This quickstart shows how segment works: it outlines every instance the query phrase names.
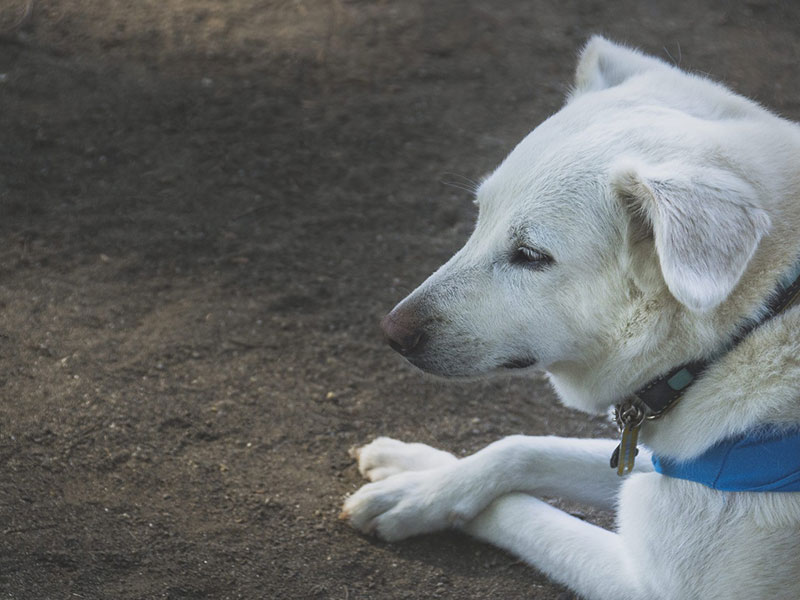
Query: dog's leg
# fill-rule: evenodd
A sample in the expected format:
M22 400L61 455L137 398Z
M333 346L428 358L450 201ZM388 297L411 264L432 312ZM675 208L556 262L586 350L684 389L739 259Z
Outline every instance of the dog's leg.
M484 541L507 550L540 570L551 578L566 585L589 600L634 600L655 597L643 589L641 575L634 566L633 554L624 544L624 537L578 519L534 497L519 493L511 493L497 499L484 511L463 527L464 531Z
M448 454L423 445L409 444L381 438L359 451L359 466L363 474L388 473L387 477L364 486L344 502L343 514L356 528L366 532L375 532L387 540L396 540L467 523L497 498L513 491L561 497L608 508L612 506L621 481L607 463L616 445L615 441L538 437L511 436L493 444L473 455L459 460ZM637 462L637 471L653 470L644 452ZM403 467L413 465L413 471Z

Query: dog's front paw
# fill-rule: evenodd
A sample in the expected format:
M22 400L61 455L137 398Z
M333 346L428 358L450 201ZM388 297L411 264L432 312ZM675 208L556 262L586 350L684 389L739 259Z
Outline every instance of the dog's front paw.
M399 473L410 471L421 471L453 464L457 461L456 457L449 453L420 443L407 443L386 437L380 437L363 447L351 449L350 455L358 460L359 471L363 476L371 481L378 481Z
M476 512L470 504L469 490L460 490L455 484L459 479L452 477L454 471L450 466L422 471L407 471L373 483L366 484L345 501L341 517L349 522L357 529L365 533L375 534L388 541L395 541L419 534L431 532L462 524L472 518Z

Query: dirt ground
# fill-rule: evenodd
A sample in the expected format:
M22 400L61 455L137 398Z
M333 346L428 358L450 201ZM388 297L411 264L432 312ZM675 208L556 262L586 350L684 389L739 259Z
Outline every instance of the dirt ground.
M338 598L565 599L572 595L502 552L450 532L387 545L359 535L336 518L343 498L362 483L346 450L379 434L430 443L463 455L509 433L606 436L607 422L561 409L543 379L448 383L425 378L385 347L377 326L381 316L465 241L475 212L462 182L486 174L533 126L558 108L569 85L576 52L591 33L603 33L722 80L791 118L800 118L800 4L789 2L532 1L192 0L37 0L30 21L11 32L25 1L3 0L0 9L0 225L0 598L18 599ZM609 515L586 513L586 517L609 524Z

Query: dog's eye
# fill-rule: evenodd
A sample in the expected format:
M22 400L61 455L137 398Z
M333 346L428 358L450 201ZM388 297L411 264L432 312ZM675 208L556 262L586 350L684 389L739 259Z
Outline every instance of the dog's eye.
M516 249L512 258L512 263L535 269L542 269L553 263L553 258L542 251L525 246L521 246Z

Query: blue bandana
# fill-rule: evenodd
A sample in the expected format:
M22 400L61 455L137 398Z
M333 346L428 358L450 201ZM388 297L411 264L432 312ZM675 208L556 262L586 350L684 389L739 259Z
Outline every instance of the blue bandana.
M781 492L800 492L800 429L789 430L774 428L760 428L740 436L724 440L711 447L698 457L682 462L653 455L652 461L656 471L666 476L694 481L714 489L726 491Z

